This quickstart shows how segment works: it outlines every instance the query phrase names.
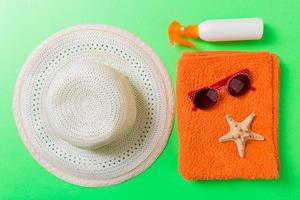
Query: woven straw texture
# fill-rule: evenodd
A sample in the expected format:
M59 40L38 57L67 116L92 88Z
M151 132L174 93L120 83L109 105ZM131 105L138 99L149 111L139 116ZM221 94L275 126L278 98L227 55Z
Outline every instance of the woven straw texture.
M14 113L18 129L26 146L35 159L50 172L62 179L74 184L93 187L110 185L119 183L139 174L153 163L165 146L173 126L174 108L174 102L170 78L163 65L152 49L139 39L130 33L114 27L103 25L79 25L55 34L42 43L28 58L17 80L14 96Z

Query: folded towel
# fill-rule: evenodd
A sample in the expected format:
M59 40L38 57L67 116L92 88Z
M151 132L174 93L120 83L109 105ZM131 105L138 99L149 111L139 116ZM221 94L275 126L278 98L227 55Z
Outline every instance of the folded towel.
M178 64L177 87L177 100L176 105L178 121L179 139L180 148L179 153L179 169L183 177L189 180L210 179L230 179L234 178L257 179L268 179L277 178L279 173L278 148L278 109L279 75L279 63L276 55L268 52L261 52L214 51L208 52L184 53L180 59ZM218 101L212 108L205 110L193 110L193 105L188 93L194 90L209 86L245 68L250 71L253 86L256 89L248 91L245 95L238 97L234 97L230 95L224 90L219 91L220 97ZM224 116L228 114L238 122L243 121L250 113L255 113L256 116L251 125L251 130L263 136L266 140L262 141L249 140L246 144L245 151L245 157L240 157L235 143L231 141L223 143L219 142L219 138L229 132L229 126Z

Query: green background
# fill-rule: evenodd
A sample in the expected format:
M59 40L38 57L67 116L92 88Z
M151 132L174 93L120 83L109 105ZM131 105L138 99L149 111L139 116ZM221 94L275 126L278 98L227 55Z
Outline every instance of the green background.
M80 1L68 0L45 1L41 0L0 0L0 139L0 199L117 199L234 199L240 198L249 199L300 199L300 119L299 115L300 95L299 89L300 81L300 1L296 0L285 1L277 0L225 0L221 1L203 0L180 0L166 1L160 0L98 1L84 0ZM157 161L147 170L137 177L119 185L103 188L86 188L73 185L62 181L49 173L34 161L22 143L15 125L12 113L12 92L16 78L26 58L37 45L50 35L64 28L81 23L94 23L109 24L121 27L135 34L147 42L157 53L165 64L175 85L177 60L183 51L195 51L190 49L169 45L166 32L169 22L176 19L184 24L195 24L206 19L246 17L258 17L263 17L265 24L265 30L263 39L259 41L231 42L213 43L197 42L198 50L248 50L255 51L266 50L274 52L279 56L281 64L280 121L279 141L281 170L279 180L241 180L219 181L201 181L191 182L183 180L178 171L178 143L176 122L167 147Z

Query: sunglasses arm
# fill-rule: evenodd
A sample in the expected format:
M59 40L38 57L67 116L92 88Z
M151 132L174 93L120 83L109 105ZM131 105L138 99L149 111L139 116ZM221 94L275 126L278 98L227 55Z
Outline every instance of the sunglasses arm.
M240 74L247 74L249 77L249 70L247 69L243 69L239 71L217 82L210 86L215 89L219 89L226 86L229 80L236 76Z

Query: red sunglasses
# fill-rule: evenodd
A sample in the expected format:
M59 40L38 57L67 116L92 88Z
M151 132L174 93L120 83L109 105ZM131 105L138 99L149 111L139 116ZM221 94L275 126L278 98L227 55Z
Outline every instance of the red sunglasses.
M237 97L246 94L249 89L254 89L251 85L251 78L250 73L248 69L244 69L231 75L221 80L214 84L209 87L205 87L188 93L189 98L192 100L193 106L193 110L196 110L197 108L202 109L204 110L209 108L216 104L219 98L219 93L217 92L221 89L223 89L227 90L230 95Z

